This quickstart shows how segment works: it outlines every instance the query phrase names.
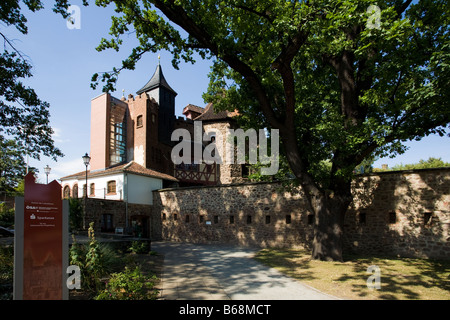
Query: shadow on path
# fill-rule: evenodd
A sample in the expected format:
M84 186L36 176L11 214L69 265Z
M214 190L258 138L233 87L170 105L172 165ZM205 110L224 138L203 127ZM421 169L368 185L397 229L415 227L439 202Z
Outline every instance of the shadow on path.
M190 300L207 300L211 299L220 300L230 299L235 300L327 300L336 298L318 291L282 274L276 270L263 265L252 258L258 249L245 248L223 245L212 245L164 242L152 242L152 249L165 255L164 264L162 299L169 300L185 299Z

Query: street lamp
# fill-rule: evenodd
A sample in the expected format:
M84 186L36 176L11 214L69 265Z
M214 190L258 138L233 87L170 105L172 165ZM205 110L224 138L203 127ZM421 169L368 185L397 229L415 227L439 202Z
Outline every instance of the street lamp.
M46 167L44 167L44 171L46 175L47 181L47 185L48 183L48 176L50 173L51 169L47 163Z
M86 153L82 158L84 163L86 167L86 173L85 198L85 202L83 220L83 228L85 231L86 227L85 221L87 204L88 188L88 166L90 162L90 156Z

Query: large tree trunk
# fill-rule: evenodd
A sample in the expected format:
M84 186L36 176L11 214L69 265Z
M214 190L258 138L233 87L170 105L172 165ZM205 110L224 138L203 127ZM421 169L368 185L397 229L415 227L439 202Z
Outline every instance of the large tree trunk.
M326 194L321 194L310 200L315 214L314 229L314 237L312 247L312 259L328 261L343 261L343 239L344 217L351 200L347 195L338 195L331 193Z

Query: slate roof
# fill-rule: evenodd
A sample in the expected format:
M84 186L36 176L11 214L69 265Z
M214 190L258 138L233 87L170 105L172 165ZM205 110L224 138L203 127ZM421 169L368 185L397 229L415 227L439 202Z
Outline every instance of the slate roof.
M130 173L149 177L158 178L164 180L174 181L178 181L175 177L150 169L146 168L139 164L133 161L124 164L104 169L105 170L97 170L92 172L88 169L88 177L94 177L107 175L117 173ZM85 178L86 171L82 171L77 173L60 178L60 180L67 180L80 178L81 179Z
M177 95L177 94L170 86L167 82L163 74L160 64L159 63L152 77L141 89L136 92L138 95L142 93L150 91L161 86L172 92L173 94Z

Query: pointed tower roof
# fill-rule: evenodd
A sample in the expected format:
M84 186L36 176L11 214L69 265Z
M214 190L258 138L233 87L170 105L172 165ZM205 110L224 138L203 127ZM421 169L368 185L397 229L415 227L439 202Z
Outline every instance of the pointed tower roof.
M177 93L170 87L165 78L162 71L161 65L158 62L158 65L152 77L147 83L146 85L136 92L138 95L144 92L146 92L150 91L159 87L164 87L175 95L177 95Z

